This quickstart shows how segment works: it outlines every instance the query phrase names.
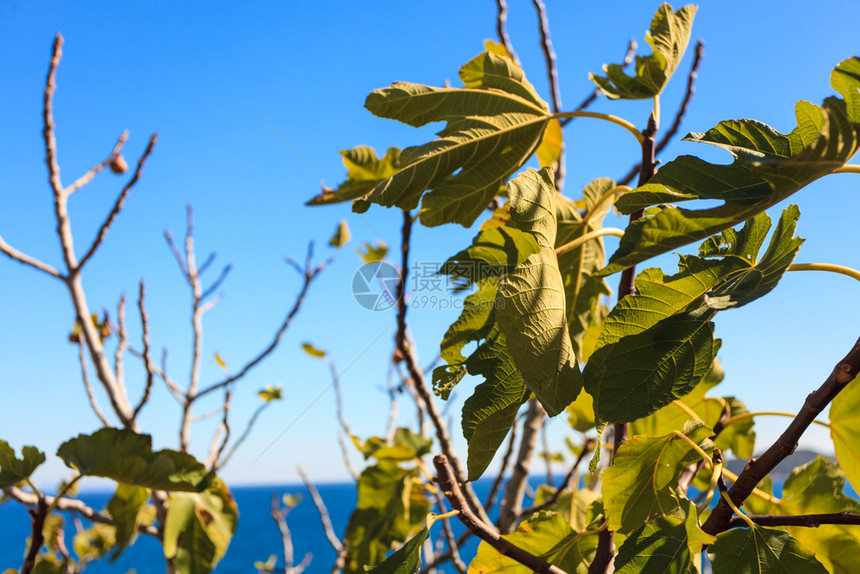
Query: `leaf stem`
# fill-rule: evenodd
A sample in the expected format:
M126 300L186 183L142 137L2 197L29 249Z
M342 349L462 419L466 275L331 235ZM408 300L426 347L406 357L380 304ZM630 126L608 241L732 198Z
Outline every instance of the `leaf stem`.
M789 271L824 271L846 275L860 281L860 271L842 265L825 263L803 263L799 264L792 264L786 269Z
M43 496L39 489L34 485L29 478L25 479L26 484L30 487L34 494L36 494L38 498L42 498Z
M789 412L773 411L761 411L757 412L751 412L739 414L728 419L723 423L723 428L724 428L737 421L755 417L756 416L782 416L791 418L795 418L797 415ZM814 420L811 422L827 428L831 428L830 424L818 420Z
M692 419L696 421L700 421L704 422L698 414L696 414L694 410L680 400L676 400L672 402L675 406L682 410Z
M659 94L654 96L654 108L653 113L656 126L659 128L660 122L660 98Z
M777 498L770 494L757 488L753 488L752 494L772 504L777 505L781 505L781 499ZM723 476L734 482L738 481L738 476L723 466L722 472Z
M605 202L613 199L618 194L629 192L631 188L625 185L617 185L599 197L592 207L589 209L583 217L583 223L588 223L595 215L599 210L599 209Z
M709 468L713 469L714 465L711 458L702 448L686 435L680 431L675 430L671 434L681 439L687 443L692 448L696 451L705 463Z
M726 492L721 492L721 496L728 504L734 513L738 516L748 524L750 528L755 528L755 523L748 517L732 502L730 498Z
M852 164L846 164L839 168L835 169L832 173L847 173L860 174L860 165Z
M576 249L589 241L603 236L610 235L621 237L624 235L624 231L618 228L601 228L585 234L572 241L561 246L556 249L556 255L561 256Z
M562 112L554 113L551 117L558 119L582 117L588 117L607 121L623 127L636 137L638 143L641 145L644 140L644 136L633 124L628 121L616 116L597 112L579 111L573 111L571 112Z

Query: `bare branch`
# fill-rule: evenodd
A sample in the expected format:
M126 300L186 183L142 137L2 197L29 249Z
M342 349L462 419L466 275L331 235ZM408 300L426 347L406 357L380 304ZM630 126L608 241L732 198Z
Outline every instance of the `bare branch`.
M95 510L88 506L81 500L63 497L57 503L55 508L60 511L65 511L75 513L90 521L98 523L112 525L113 521L110 517ZM27 506L37 506L39 497L36 494L25 492L16 487L8 487L3 489L3 492L11 498ZM137 530L142 533L158 537L158 530L153 526L140 525ZM55 497L49 496L45 496L45 503L49 506L54 503Z
M533 398L529 402L525 421L523 425L523 433L517 458L513 468L512 474L505 487L505 493L501 503L497 525L501 533L508 533L514 530L517 517L521 514L523 498L531 468L531 461L536 450L540 432L545 420L546 412L537 400Z
M560 568L549 564L540 558L507 541L489 525L478 518L471 510L458 484L456 476L445 455L436 455L433 462L437 472L437 481L452 507L459 511L458 517L467 528L502 554L541 574L565 574Z
M128 347L128 337L125 319L125 305L126 301L125 294L122 294L119 302L117 306L117 316L118 324L115 330L118 341L114 354L114 369L116 376L117 383L124 386L124 361L123 363L124 353Z
M126 184L121 191L108 215L102 224L96 236L85 254L77 265L77 269L82 268L94 254L104 239L111 225L122 209L125 201L131 189L137 182L141 176L143 165L153 149L157 139L157 134L153 134L150 138L149 142L143 154L138 161L136 169L132 177Z
M225 392L223 404L220 410L222 413L222 419L213 435L210 445L209 454L204 466L215 472L220 466L220 460L224 450L229 440L231 430L229 424L228 419L230 404L231 392L228 388ZM220 437L223 432L223 439Z
M297 467L297 471L305 485L318 512L327 539L336 552L340 553L344 551L344 546L340 539L336 535L325 504L321 496L315 486L306 475L301 467Z
M55 128L52 103L54 93L56 89L56 71L62 56L62 50L63 38L61 34L57 33L54 40L44 94L43 103L43 137L45 145L45 160L49 174L49 182L56 198L63 196L63 188L60 177L60 170L57 158Z
M252 415L243 432L224 457L222 458L218 468L223 468L233 456L238 448L248 437L256 421L265 408L266 408L272 403L268 402L264 402L263 404L259 405Z
M128 138L129 133L126 129L119 137L109 156L104 160L93 167L64 190L65 195L70 195L87 184L101 171L106 167L116 161L120 156L122 147Z
M28 510L31 517L31 533L29 550L21 569L21 574L31 574L35 565L36 558L44 542L44 536L43 529L45 519L48 513L48 506L43 496L39 497L35 508Z
M514 62L519 66L520 62L518 57L513 47L506 28L507 18L507 5L506 0L496 0L497 8L498 8L496 21L497 35L500 41Z
M222 270L219 276L210 286L210 287L203 291L201 298L206 299L219 289L221 285L226 278L229 273L232 269L232 264L227 264ZM203 273L203 267L200 268L199 273Z
M171 234L168 229L164 231L164 236L168 244L169 248L173 254L178 264L183 275L187 279L189 274L187 266L185 261L181 253L177 247L174 242Z
M81 368L82 379L84 384L86 393L90 403L91 407L96 415L105 427L112 427L112 425L101 409L94 394L89 378L86 361L86 356L84 351L84 347L82 343L78 343L79 353L79 360Z
M140 317L142 332L142 343L143 347L142 356L144 363L146 374L146 381L143 395L134 410L132 416L135 420L142 409L149 399L154 380L154 375L153 364L150 354L150 346L148 316L146 312L144 303L145 287L143 280L139 284L138 308Z
M798 440L815 419L830 403L845 386L855 378L860 370L860 338L845 357L838 362L824 383L807 397L797 415L782 434L760 457L751 459L727 493L738 507L745 501L759 482L765 477L783 460L797 449ZM721 499L701 528L710 534L716 534L728 528L733 512L725 500Z
M539 21L539 31L541 39L541 45L546 64L550 88L552 111L555 113L561 111L562 107L561 96L558 78L557 63L557 57L552 45L551 37L549 27L549 21L546 10L546 6L542 0L531 0L538 13Z
M347 422L343 413L343 406L342 395L340 385L340 376L335 365L334 361L330 360L328 362L332 379L332 386L334 389L336 401L336 415L343 432L338 432L338 439L346 469L350 475L354 480L358 480L359 475L353 466L350 459L344 435L351 436L353 434Z
M453 531L451 527L449 518L442 519L443 525L443 533L448 546L448 551L447 553L452 564L459 574L466 574L467 570L467 566L462 560L459 554L459 546L454 537ZM444 499L442 493L437 489L433 493L439 508L439 514L445 513L444 506Z
M66 278L57 269L16 249L10 245L0 236L0 252L13 260L48 274L58 279L64 280Z
M458 477L465 477L461 464L453 448L447 428L427 386L422 369L419 367L414 348L408 341L406 317L408 307L405 295L406 283L409 273L409 254L413 219L409 210L404 210L401 234L401 275L397 284L396 298L397 302L397 331L395 337L395 343L402 356L415 390L433 424L440 447ZM489 524L490 520L470 484L466 483L464 487L468 501L472 508L485 523Z

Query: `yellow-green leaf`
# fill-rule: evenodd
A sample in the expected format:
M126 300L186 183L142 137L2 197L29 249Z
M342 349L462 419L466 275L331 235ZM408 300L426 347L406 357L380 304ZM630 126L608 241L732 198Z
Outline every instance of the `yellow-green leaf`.
M322 358L326 357L326 351L316 347L312 344L308 342L303 342L301 345L302 349L310 356L316 358Z

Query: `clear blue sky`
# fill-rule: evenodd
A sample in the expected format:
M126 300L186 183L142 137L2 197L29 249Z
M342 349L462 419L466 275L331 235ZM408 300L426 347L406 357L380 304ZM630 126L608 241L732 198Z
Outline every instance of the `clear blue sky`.
M316 2L206 3L28 2L9 0L0 4L0 234L14 246L55 265L60 263L41 141L41 97L53 34L61 30L66 40L55 102L59 156L66 184L104 157L123 128L132 132L125 154L133 161L156 130L160 138L142 179L84 278L93 309L114 308L121 292L132 296L141 277L146 279L154 347L170 347L170 373L184 381L188 368L189 293L161 236L164 228L182 236L185 203L194 204L200 257L216 250L219 263L234 263L222 303L206 317L204 383L220 377L212 353L218 352L236 368L268 341L299 288L299 277L281 261L284 255L301 257L309 240L317 240L319 254L341 217L348 220L356 244L383 238L396 248L400 213L376 207L360 219L346 205L309 209L302 204L319 190L321 178L333 186L345 176L337 151L365 143L381 150L424 142L434 129L417 130L372 116L361 107L368 92L399 80L440 85L448 78L456 84L458 67L482 50L482 40L495 37L495 2L374 3ZM337 447L334 401L326 366L300 351L302 340L327 348L342 370L347 417L358 435L383 434L389 405L383 390L394 328L394 314L368 312L354 302L349 287L360 262L350 246L315 285L281 348L235 390L231 423L237 433L257 405L256 391L268 383L283 383L285 400L267 411L244 448L222 474L233 483L294 481L297 463L320 481L346 477ZM830 94L829 72L841 60L860 53L856 30L860 5L849 0L817 2L702 2L693 31L707 43L697 93L681 132L706 130L722 119L751 117L788 132L794 125L793 105L802 98L817 103ZM721 391L740 396L752 410L797 410L810 389L818 385L858 335L857 282L833 274L793 273L767 298L716 319L727 377ZM68 436L97 429L80 381L75 348L65 340L74 318L62 284L2 257L0 271L0 436L17 448L32 443L49 453L49 462L36 477L48 484L65 472L52 453ZM658 2L552 2L548 4L565 109L572 109L592 88L586 74L622 57L632 36L647 54L643 37ZM855 233L860 179L841 174L821 180L791 199L802 207L798 234L807 238L797 262L833 262L860 268ZM580 119L567 127L568 194L598 176L620 177L638 157L634 140L616 127ZM527 0L511 0L508 29L530 80L549 98L534 13ZM105 174L71 201L79 248L88 243L124 179ZM159 384L140 422L159 448L177 446L179 407ZM473 229L416 229L414 260L440 263L471 241ZM422 359L429 361L456 310L423 309L409 316ZM640 126L647 120L647 105L601 100L592 109L624 116ZM680 153L701 154L713 161L729 161L721 151L678 141L665 150L664 161ZM664 119L674 113L685 81L678 77L662 100ZM194 453L205 456L214 421L194 427ZM787 421L773 418L759 423L760 444L773 439ZM804 444L829 451L829 437L816 429ZM472 390L466 382L450 412L459 438L459 404ZM139 397L143 377L136 369L129 372L131 397ZM549 427L559 443L567 426L559 419ZM402 420L411 421L412 407L401 400ZM675 260L666 256L657 262L672 272ZM215 397L200 412L219 405Z

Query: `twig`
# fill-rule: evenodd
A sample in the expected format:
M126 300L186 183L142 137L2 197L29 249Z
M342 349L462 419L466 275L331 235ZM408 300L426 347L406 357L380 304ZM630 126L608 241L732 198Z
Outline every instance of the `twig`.
M248 437L256 421L260 415L271 403L269 402L265 402L257 407L241 435L231 447L225 456L221 460L218 468L223 468L233 456L238 448Z
M82 378L87 396L92 409L96 415L105 427L112 427L112 425L101 409L94 394L89 378L86 361L86 357L83 344L79 342L78 344L79 352L79 361L81 369Z
M124 367L124 354L128 347L128 335L126 326L125 313L126 298L124 292L121 296L117 306L117 319L118 323L115 329L108 320L108 324L112 330L115 330L118 342L114 351L114 370L116 375L116 379L119 385L125 386Z
M63 36L57 32L52 49L52 55L49 66L43 100L43 137L45 144L45 160L49 174L49 181L55 196L63 196L63 188L60 177L60 169L57 159L55 131L52 103L54 93L56 89L56 71L62 56Z
M119 137L109 156L104 160L90 169L69 186L65 188L64 192L68 195L72 194L89 183L94 177L106 167L114 162L120 157L122 147L128 138L129 133L126 129Z
M538 444L541 429L545 421L546 412L537 400L533 398L529 401L527 413L523 426L523 433L516 461L514 464L512 474L505 487L505 493L501 503L497 525L501 533L508 533L514 530L516 526L515 521L521 514L522 504L531 467L531 462Z
M75 513L90 521L98 523L112 525L113 521L110 516L101 513L88 506L81 500L63 497L56 502L55 509L61 511L65 511ZM11 498L27 506L37 506L39 498L36 494L25 492L16 487L8 487L3 489L3 492ZM139 525L138 532L158 537L158 530L153 526ZM47 506L54 505L55 497L45 495L44 499Z
M136 419L142 409L149 399L154 380L154 374L153 369L149 367L152 363L150 352L150 346L148 316L146 312L144 303L145 289L144 283L142 280L139 284L138 308L141 323L142 333L141 337L143 348L142 354L146 373L146 381L143 394L139 402L133 412L132 418Z
M520 64L519 58L514 50L506 28L507 18L507 5L506 0L496 0L497 8L498 8L496 21L497 35L500 41L508 53L515 64L519 66Z
M213 435L210 445L209 455L204 465L213 471L217 470L221 466L220 461L221 457L230 437L230 428L228 420L230 406L231 390L226 389L223 404L221 408L222 415L222 419ZM224 435L222 439L221 436L222 431Z
M0 235L0 252L13 260L31 267L37 270L41 271L58 279L64 280L66 277L53 267L24 253L17 250L10 245Z
M419 367L414 348L408 342L406 316L408 307L405 295L405 290L409 272L409 257L411 233L413 219L409 210L403 210L403 217L401 251L401 275L397 284L397 331L395 337L396 346L400 351L416 392L420 398L427 413L432 422L442 451L446 456L458 477L464 477L461 464L453 448L447 428L427 386L422 369ZM472 508L485 523L490 522L482 506L470 484L466 483L464 487L468 501Z
M575 111L581 111L586 109L603 93L599 88L595 88L593 92L582 101L575 109ZM635 52L638 46L635 40L631 39L628 44L628 48L621 67L626 67L631 64L635 55ZM565 126L575 118L565 118L560 121L561 125Z
M695 83L697 79L698 71L701 61L704 55L704 44L702 40L698 39L694 54L694 58L692 66L687 78L687 86L685 95L676 113L672 124L669 129L665 132L656 146L655 155L659 155L677 133L689 106L689 104L695 92ZM639 172L642 164L638 163L617 183L620 185L626 185L630 183Z
M825 524L844 525L860 525L860 514L845 512L837 513L811 514L794 516L788 515L747 515L748 518L758 525L765 526L785 527L787 526L818 527ZM728 528L747 527L746 523L742 518L735 516L729 522Z
M349 457L349 451L346 443L345 436L352 436L352 432L343 414L343 406L342 395L340 385L340 376L335 365L334 361L330 360L328 362L332 379L332 385L335 391L336 407L336 415L343 432L338 432L338 440L345 466L348 472L353 479L357 481L359 476Z
M808 396L799 412L779 438L759 457L750 461L729 490L728 494L735 505L741 505L752 492L756 485L797 448L798 440L815 419L848 383L852 381L860 371L860 339L858 339L850 351L834 368L823 384ZM701 528L710 534L717 534L728 528L732 515L732 511L727 502L721 499Z
M21 574L30 574L33 570L38 553L44 543L44 537L43 530L44 522L48 512L48 505L45 501L44 497L39 497L36 508L30 509L29 513L31 517L31 534L29 550L21 569Z
M442 518L443 528L443 534L448 545L448 553L452 564L459 574L466 574L468 568L460 556L458 544L454 537L453 531L451 527L449 517ZM440 514L444 513L444 499L442 493L438 489L433 493L438 505Z
M506 540L490 526L478 518L471 510L458 484L456 476L445 455L436 455L433 462L437 472L437 482L453 508L460 511L458 517L467 528L502 554L541 574L565 574L561 569L548 563Z
M211 385L197 393L192 399L196 399L221 388L225 387L246 376L248 372L268 356L278 345L283 335L300 309L311 284L332 260L330 259L314 268L309 260L302 272L303 283L291 309L281 324L270 343L261 352L242 367L237 374L230 376L219 382ZM312 246L309 246L309 254L312 253Z
M85 254L80 260L77 266L78 269L82 268L94 254L104 239L110 227L122 209L126 199L131 189L137 182L141 175L143 166L149 156L153 150L157 139L157 134L153 134L150 138L147 147L138 161L134 174L122 189L113 206Z
M291 533L285 518L293 507L289 506L281 509L277 493L273 493L272 498L271 516L276 522L281 533L283 551L285 564L284 571L285 574L299 574L304 571L310 561L310 553L306 554L303 560L298 566L294 566L294 554Z
M327 539L335 551L339 554L344 551L344 546L340 539L336 535L325 504L321 496L315 486L306 475L301 467L297 467L297 471L305 485L318 512Z
M560 486L547 500L542 503L523 510L520 514L520 519L540 511L548 508L556 503L564 492L568 490L571 486L579 466L587 454L591 451L595 441L591 437L587 437L583 443L582 450Z
M557 58L552 44L546 7L542 0L533 0L532 2L538 14L541 45L545 60L550 88L551 104L553 113L561 112L562 106L561 95L558 77ZM561 191L564 185L566 166L564 149L562 149L555 164L554 183L557 190Z

